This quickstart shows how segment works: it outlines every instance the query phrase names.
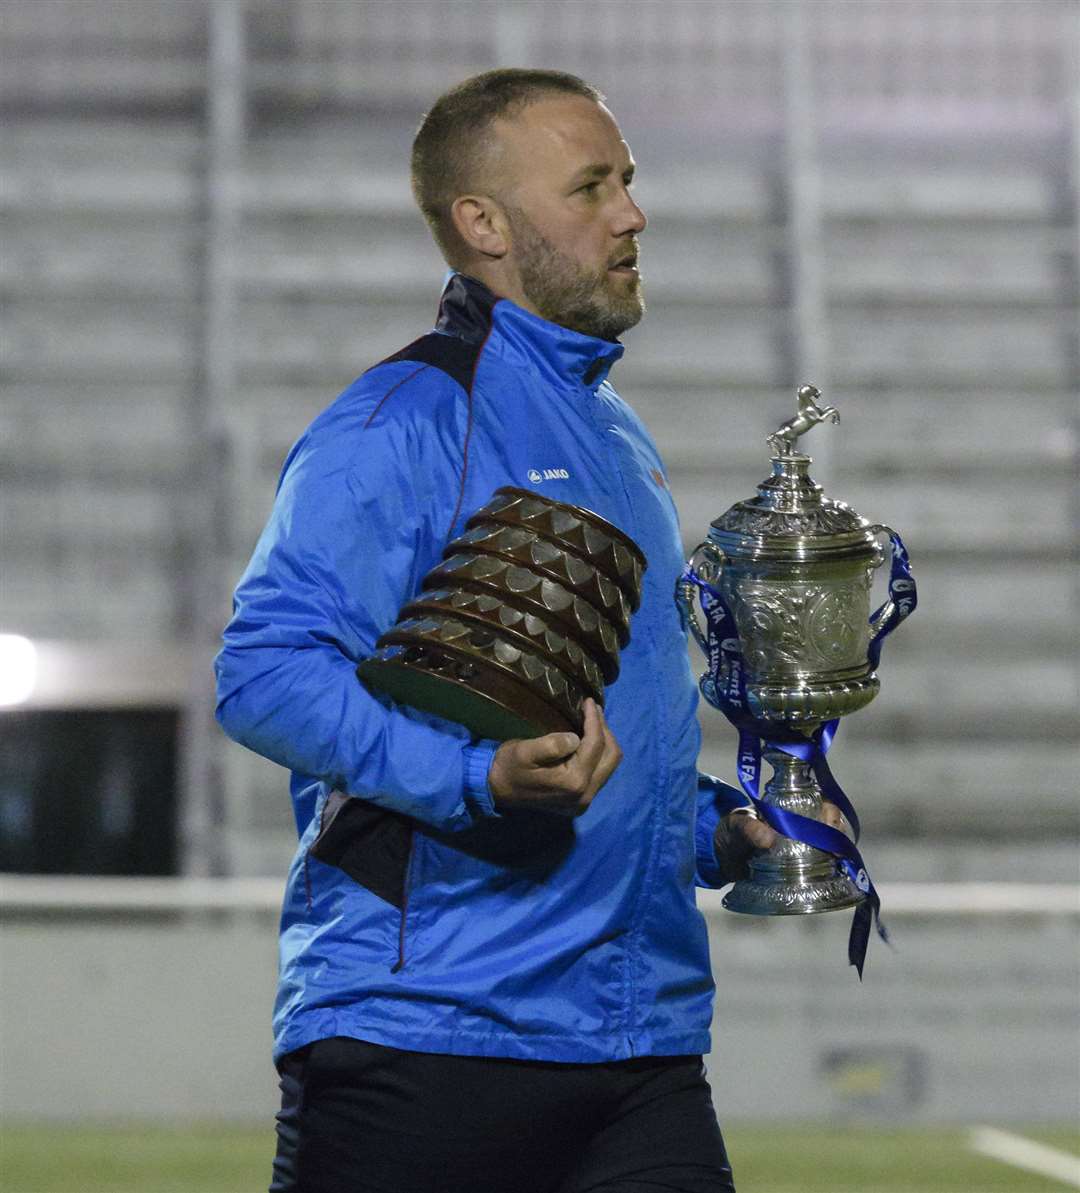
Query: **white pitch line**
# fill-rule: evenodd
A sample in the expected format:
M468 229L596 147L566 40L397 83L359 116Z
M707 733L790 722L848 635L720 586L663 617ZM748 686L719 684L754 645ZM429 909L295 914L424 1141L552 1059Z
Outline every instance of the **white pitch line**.
M1015 1167L1054 1179L1076 1188L1080 1188L1080 1158L1063 1151L1035 1142L1024 1137L990 1127L977 1127L972 1129L969 1140L971 1150Z

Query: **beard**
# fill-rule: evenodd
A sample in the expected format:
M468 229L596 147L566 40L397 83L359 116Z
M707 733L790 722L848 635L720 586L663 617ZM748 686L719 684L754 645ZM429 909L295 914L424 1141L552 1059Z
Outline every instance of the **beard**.
M606 266L596 271L584 267L558 250L536 227L519 208L508 206L506 210L513 238L522 290L526 298L543 318L582 334L612 341L640 321L646 310L639 279L636 275L629 281L611 277Z

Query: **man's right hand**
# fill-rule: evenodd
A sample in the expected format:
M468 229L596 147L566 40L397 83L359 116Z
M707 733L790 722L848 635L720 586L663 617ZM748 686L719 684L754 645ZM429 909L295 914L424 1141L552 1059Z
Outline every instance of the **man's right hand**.
M572 733L553 733L539 738L506 741L497 750L489 772L488 784L497 809L510 811L517 808L545 811L568 817L580 816L622 760L622 751L610 730L598 705L589 697L583 704L584 719L583 736Z

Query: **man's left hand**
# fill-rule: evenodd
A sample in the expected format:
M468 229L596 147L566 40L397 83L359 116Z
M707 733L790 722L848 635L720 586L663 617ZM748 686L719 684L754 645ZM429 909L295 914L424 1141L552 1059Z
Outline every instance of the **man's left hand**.
M714 836L714 849L719 865L722 885L748 877L750 860L755 853L768 849L777 841L778 835L770 826L752 814L738 810L730 813L721 820ZM845 832L845 823L839 809L829 801L823 801L820 821Z

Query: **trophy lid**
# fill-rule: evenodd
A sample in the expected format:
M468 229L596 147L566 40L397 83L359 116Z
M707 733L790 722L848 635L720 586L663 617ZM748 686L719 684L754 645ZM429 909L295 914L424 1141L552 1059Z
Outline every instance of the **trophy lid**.
M774 449L771 475L758 485L758 496L736 503L712 522L708 537L730 556L815 558L879 553L874 527L845 503L828 497L808 473L812 458L795 450L795 441L815 424L826 419L838 423L840 414L832 407L819 408L814 400L822 395L814 386L806 385L798 389L799 413L787 421L766 440Z

